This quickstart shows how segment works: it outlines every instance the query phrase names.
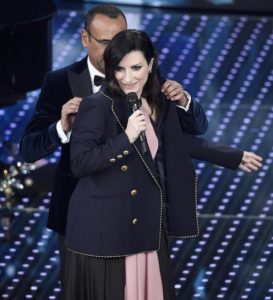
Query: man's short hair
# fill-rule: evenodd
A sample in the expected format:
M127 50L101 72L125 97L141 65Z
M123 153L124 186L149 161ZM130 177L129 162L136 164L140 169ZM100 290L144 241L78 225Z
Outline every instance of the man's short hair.
M115 19L119 17L121 15L124 19L126 23L128 23L124 14L119 8L114 5L110 4L100 4L93 7L93 8L89 10L85 16L84 27L87 31L88 30L90 25L97 14L101 14L113 19Z

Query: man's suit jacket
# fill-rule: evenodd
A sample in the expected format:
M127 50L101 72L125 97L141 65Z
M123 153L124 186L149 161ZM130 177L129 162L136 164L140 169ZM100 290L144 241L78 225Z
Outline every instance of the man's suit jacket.
M62 69L49 73L45 78L44 83L35 110L34 114L23 135L20 142L20 152L23 158L27 162L33 162L48 155L61 146L61 156L55 174L48 218L48 228L64 235L65 233L67 214L69 199L75 187L77 180L72 174L70 168L70 156L69 151L70 143L62 144L56 130L56 124L61 118L61 114L62 106L70 99L74 97L85 97L93 94L92 89L90 76L87 64L87 56L84 59ZM179 109L179 113L181 116L181 124L185 132L192 134L201 134L205 132L207 128L207 120L204 112L201 106L196 102L192 101L189 113Z
M28 162L33 162L50 154L59 147L61 147L61 156L54 177L52 194L49 211L48 222L48 228L63 234L65 233L67 211L69 199L78 180L72 174L70 168L70 143L62 144L56 130L56 124L61 118L61 114L62 106L70 99L74 97L85 97L92 94L91 80L87 66L87 58L84 59L67 67L47 74L32 118L25 130L20 142L20 152L24 160Z
M105 84L98 93L83 100L74 124L71 139L71 168L76 177L80 178L70 200L66 237L67 247L73 251L93 256L109 257L122 256L159 249L163 218L163 193L150 151L142 155L138 141L131 145L124 130L130 113L125 97L121 98L113 97ZM242 152L228 147L208 142L202 139L184 134L180 124L180 116L175 104L167 100L162 96L163 111L160 117L158 127L160 137L163 147L164 167L166 175L166 222L169 235L182 238L198 235L197 208L197 193L196 178L191 158L209 161L230 168L237 168L242 158Z

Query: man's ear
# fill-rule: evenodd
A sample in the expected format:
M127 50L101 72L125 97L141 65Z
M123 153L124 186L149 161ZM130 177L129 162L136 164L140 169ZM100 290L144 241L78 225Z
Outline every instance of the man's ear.
M82 44L84 48L87 48L89 40L89 37L87 32L83 29L81 32L81 36Z

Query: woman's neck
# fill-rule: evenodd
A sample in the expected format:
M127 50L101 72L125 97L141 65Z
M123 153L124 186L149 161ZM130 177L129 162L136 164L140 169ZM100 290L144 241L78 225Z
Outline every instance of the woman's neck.
M152 111L152 109L145 98L142 97L141 100L142 104L142 108L147 112L154 122L155 122L157 117L156 115L156 111L153 109Z

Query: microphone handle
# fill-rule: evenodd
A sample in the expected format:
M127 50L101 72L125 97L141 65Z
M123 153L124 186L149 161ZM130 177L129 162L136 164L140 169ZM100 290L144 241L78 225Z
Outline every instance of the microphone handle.
M144 131L142 131L139 136L141 148L142 154L145 154L146 153L148 149L147 148L147 143L146 136ZM133 105L132 107L132 111L134 112L140 108L136 105Z
M146 153L148 149L147 148L147 142L146 137L144 131L142 131L139 136L140 140L141 150L142 150L142 154L145 154Z

